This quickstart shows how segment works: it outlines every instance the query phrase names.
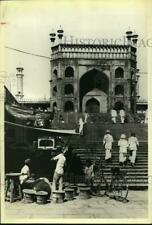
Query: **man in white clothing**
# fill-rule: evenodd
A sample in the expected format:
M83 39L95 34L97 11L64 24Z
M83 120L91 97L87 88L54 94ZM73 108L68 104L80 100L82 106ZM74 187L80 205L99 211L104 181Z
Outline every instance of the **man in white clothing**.
M82 118L80 118L79 121L79 134L82 135L83 135L83 132L84 122Z
M116 125L117 112L115 109L112 109L111 112L111 119L114 125L115 123Z
M19 178L21 185L25 182L26 182L26 181L30 176L30 168L29 167L31 163L31 160L30 159L26 159L24 162L24 165L21 170L21 174Z
M121 134L120 139L118 142L119 150L119 161L120 165L123 165L124 166L126 162L127 158L127 154L128 142L126 138L126 135L125 134Z
M125 113L124 109L121 109L119 112L120 117L122 125L125 121Z
M105 160L107 160L111 159L112 155L111 153L113 141L113 137L110 133L110 130L107 130L105 135L104 136L103 140L103 144L105 148L106 152L105 150Z
M144 123L146 123L147 125L148 121L148 108L145 113L145 118Z
M136 158L136 154L139 144L138 140L135 134L136 133L131 133L131 135L128 140L128 147L130 151L130 155L129 159L130 161L132 166L134 166Z
M66 159L64 155L64 152L62 152L62 148L60 147L58 148L59 154L51 159L52 160L57 160L57 162L53 178L52 190L54 191L57 190L57 184L59 181L59 190L62 191L63 189L63 180L64 170L64 166L66 162Z

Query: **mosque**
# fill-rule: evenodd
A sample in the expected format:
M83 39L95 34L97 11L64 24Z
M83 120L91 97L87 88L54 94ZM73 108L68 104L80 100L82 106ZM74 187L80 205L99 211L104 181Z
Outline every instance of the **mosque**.
M62 28L54 32L50 33L51 46L50 75L50 106L52 110L55 107L62 112L71 112L105 113L112 108L114 108L118 110L122 108L129 111L136 112L136 104L139 97L138 94L138 89L139 71L137 68L137 47L138 35L129 30L127 31L125 36L126 42L123 44L95 44L67 43L63 41L64 35L64 31Z

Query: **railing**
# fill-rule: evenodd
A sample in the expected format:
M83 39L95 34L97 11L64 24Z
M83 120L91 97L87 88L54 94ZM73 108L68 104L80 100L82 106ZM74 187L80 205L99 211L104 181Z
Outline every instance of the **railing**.
M61 58L76 58L95 59L119 59L130 59L130 58L134 60L136 59L136 55L130 50L129 46L121 45L95 45L97 46L91 45L59 45L52 48L52 59Z

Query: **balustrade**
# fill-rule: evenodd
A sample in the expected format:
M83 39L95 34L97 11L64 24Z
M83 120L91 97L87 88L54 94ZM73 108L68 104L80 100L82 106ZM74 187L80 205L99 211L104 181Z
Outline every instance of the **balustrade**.
M61 44L59 52L59 48L57 48L53 49L52 54L52 59L55 59L60 57L63 58L74 58L93 59L116 59L126 59L131 58L132 60L136 60L136 56L135 53L131 52L130 48L128 46L110 45L105 46L103 45L96 46L90 45L83 46L79 45L69 46L64 45L63 47Z

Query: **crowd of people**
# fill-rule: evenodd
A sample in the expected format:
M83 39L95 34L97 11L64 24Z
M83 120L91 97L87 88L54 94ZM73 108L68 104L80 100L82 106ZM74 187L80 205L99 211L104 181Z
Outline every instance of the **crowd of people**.
M119 155L119 164L124 166L127 162L128 160L129 159L132 166L134 166L136 158L136 153L138 149L139 145L139 142L137 138L135 133L133 131L128 139L127 140L126 134L121 134L119 141L118 139ZM103 140L103 144L105 148L105 160L107 161L111 161L112 157L112 148L114 140L112 135L110 131L111 130L107 130L105 135L104 136ZM129 152L129 156L128 158L128 154Z

